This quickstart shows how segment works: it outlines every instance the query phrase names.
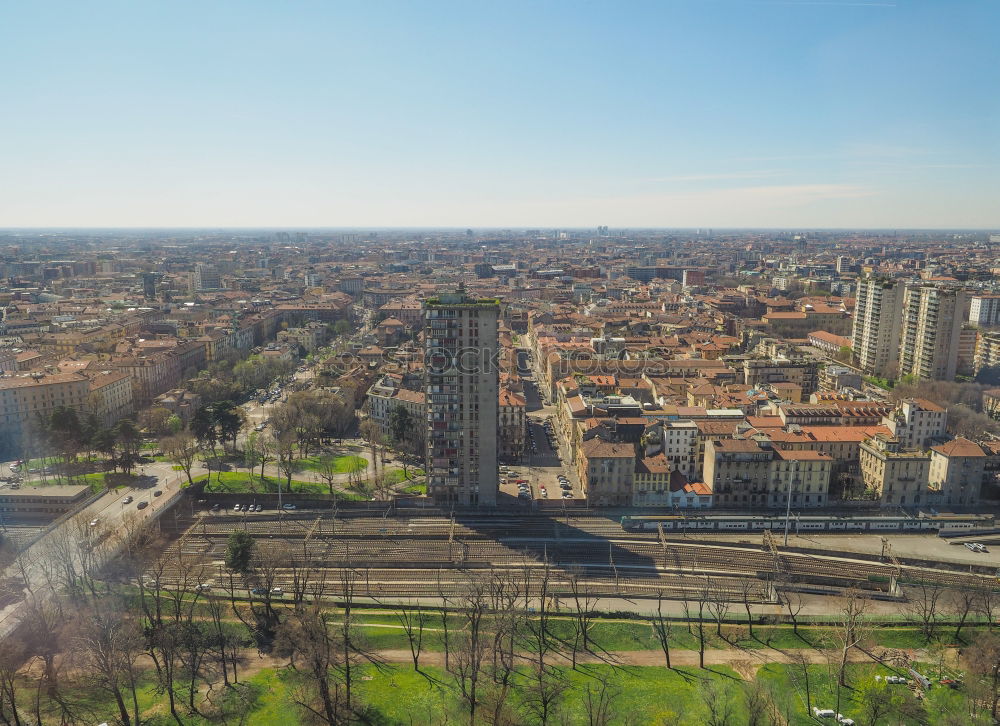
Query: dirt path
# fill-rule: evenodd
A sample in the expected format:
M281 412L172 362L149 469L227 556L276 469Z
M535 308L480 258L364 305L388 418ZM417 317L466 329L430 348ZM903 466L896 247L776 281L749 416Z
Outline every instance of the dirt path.
M826 664L831 653L809 649L791 652L766 649L752 650L730 649L705 649L705 666L720 665L732 666L737 671L748 665L755 667L769 663L792 663L802 656L809 664ZM577 663L598 664L602 663L629 666L664 666L664 656L660 650L634 650L630 651L614 651L598 654L578 654ZM699 666L699 655L697 650L671 649L671 666ZM379 656L389 662L412 663L410 650L390 649L378 651ZM444 653L439 651L426 651L419 656L421 665L444 667ZM872 657L862 651L852 650L847 659L851 662L871 662ZM559 665L569 665L570 657L560 655L552 661Z

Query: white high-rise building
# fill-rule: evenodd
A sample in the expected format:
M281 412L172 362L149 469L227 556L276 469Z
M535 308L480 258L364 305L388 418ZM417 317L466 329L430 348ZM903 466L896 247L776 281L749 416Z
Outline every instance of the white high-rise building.
M951 286L922 284L907 287L904 295L902 327L900 335L899 364L899 377L911 376L919 380L953 380L957 371L963 324L967 317L969 306L969 295L965 290Z
M499 372L498 367L498 332L500 307L498 300L469 298L461 287L457 293L447 293L425 301L425 375L427 414L427 474L428 494L441 503L463 506L495 507L498 491L498 470L497 465Z
M857 364L865 373L895 378L900 339L904 281L884 278L865 277L858 282L852 334L852 345Z
M980 327L1000 325L1000 295L994 294L976 294L970 297L969 321L975 325Z

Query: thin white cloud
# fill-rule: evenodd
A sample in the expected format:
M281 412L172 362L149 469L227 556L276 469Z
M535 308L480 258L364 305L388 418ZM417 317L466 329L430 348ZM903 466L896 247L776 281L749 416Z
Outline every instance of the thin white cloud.
M730 172L703 174L680 175L646 179L643 181L658 183L681 182L712 181L739 180L775 178L790 173L786 170L758 170L760 171L737 172Z

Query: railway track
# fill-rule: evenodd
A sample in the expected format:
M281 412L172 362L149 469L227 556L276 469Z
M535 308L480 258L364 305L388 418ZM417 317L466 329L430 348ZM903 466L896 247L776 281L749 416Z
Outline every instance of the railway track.
M834 554L779 551L777 558L770 552L750 546L706 544L668 540L664 547L655 534L624 532L615 523L597 519L559 521L513 518L455 521L442 517L409 518L349 517L338 519L330 513L311 513L204 516L178 521L177 538L164 555L168 560L218 569L224 559L227 539L232 531L244 530L255 536L258 549L265 560L297 567L309 566L333 573L346 564L369 571L393 571L411 585L414 573L497 568L536 567L546 562L558 573L610 571L619 575L615 580L622 594L655 591L656 587L685 588L678 578L710 578L721 581L752 578L765 582L789 581L846 587L855 586L886 590L897 573L903 582L921 581L946 586L993 585L993 579L939 568L903 566L899 572L891 565ZM660 582L649 590L650 582Z

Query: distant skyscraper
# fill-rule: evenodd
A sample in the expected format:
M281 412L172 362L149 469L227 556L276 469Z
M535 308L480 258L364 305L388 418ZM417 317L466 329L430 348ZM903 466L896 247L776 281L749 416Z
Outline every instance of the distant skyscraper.
M428 494L443 503L470 506L490 507L495 505L498 491L497 453L499 376L497 364L499 304L497 300L480 300L469 298L461 287L457 293L447 293L425 301L425 375L427 410L427 470Z
M156 287L158 279L161 276L157 273L151 272L143 272L141 276L143 287L143 295L146 300L154 300L156 297Z
M959 288L935 285L913 285L907 287L904 294L902 328L900 333L899 376L912 376L917 379L953 380L956 374L962 339L962 329L969 309L969 297L967 292Z
M191 278L191 285L192 291L216 290L221 288L221 279L219 273L213 265L202 263L197 263Z
M901 280L867 277L858 282L852 336L852 345L858 366L866 373L882 376L895 377L899 351L904 284Z

